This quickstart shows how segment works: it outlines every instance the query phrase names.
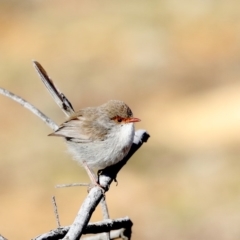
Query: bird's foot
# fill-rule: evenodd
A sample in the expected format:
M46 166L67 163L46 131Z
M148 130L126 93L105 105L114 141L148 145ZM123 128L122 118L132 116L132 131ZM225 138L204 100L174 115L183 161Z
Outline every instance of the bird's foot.
M88 193L92 188L97 187L99 187L103 192L104 194L106 191L107 190L96 181L93 182L89 183L88 186Z

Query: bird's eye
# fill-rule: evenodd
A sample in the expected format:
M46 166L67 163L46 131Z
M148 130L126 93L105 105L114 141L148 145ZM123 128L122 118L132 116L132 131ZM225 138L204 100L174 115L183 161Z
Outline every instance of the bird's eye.
M123 120L123 118L118 116L115 117L111 119L118 123L121 123Z

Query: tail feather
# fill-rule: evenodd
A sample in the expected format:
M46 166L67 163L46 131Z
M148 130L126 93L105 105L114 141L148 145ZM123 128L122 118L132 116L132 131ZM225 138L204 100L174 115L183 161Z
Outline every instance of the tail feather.
M44 68L43 68L39 62L35 61L33 61L33 65L39 76L41 80L44 84L47 89L57 104L67 116L69 116L73 114L75 112L70 102L63 93L60 92L54 84L50 77L48 75Z

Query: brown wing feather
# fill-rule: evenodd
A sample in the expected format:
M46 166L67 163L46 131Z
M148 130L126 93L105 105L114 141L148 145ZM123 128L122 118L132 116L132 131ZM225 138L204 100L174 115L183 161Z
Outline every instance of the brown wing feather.
M76 139L77 142L83 142L100 141L104 140L108 131L108 130L105 126L101 124L101 122L96 114L91 113L93 110L89 112L89 109L88 108L87 114L84 110L84 109L74 114L65 122L59 127L59 129L49 135L50 136L58 136L68 138ZM89 113L90 113L90 116L88 116L84 117L85 114L89 115ZM95 121L92 116L95 116Z

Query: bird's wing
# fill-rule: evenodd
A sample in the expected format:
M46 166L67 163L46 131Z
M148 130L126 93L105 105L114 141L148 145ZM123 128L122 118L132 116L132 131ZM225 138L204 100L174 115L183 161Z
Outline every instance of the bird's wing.
M58 136L68 138L72 139L70 140L72 141L85 143L95 141L103 141L106 137L108 130L105 126L102 125L100 121L94 120L96 121L88 120L82 116L77 116L79 117L72 117L67 121L62 124L56 131L49 135L50 136Z

